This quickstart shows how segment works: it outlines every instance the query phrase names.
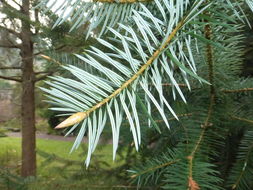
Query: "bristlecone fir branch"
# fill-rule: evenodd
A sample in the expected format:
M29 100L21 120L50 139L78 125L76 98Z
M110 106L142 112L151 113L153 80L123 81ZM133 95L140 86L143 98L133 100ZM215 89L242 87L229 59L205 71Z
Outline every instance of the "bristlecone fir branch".
M87 117L89 116L89 114L96 110L108 102L119 94L125 89L129 86L143 73L144 73L159 55L170 43L177 33L185 23L185 18L183 18L178 24L168 37L166 41L161 45L159 49L157 49L145 64L128 80L124 83L123 83L121 87L114 91L111 95L107 97L97 104L88 110L84 112L79 112L74 114L55 127L56 129L68 127L73 125L79 123Z

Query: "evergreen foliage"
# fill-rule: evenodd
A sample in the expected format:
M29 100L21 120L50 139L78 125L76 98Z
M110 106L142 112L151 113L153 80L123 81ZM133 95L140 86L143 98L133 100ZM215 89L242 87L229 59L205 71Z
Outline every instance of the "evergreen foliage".
M125 133L120 136L120 130L129 125L136 150L139 150L142 158L129 170L133 183L137 183L139 187L149 185L155 188L196 190L201 189L213 190L217 189L230 189L247 190L253 188L252 179L253 172L252 153L253 134L252 126L253 120L252 79L240 77L243 59L242 32L248 23L245 12L247 3L252 10L253 1L249 0L243 1L225 0L201 1L183 0L170 0L138 2L123 1L99 1L87 3L79 0L73 1L66 0L58 10L62 15L56 25L69 18L73 21L73 29L82 24L87 23L87 37L92 36L97 38L98 45L91 46L81 54L76 55L85 66L65 64L64 68L71 73L73 77L52 77L49 83L50 89L43 88L54 107L52 109L71 116L56 127L59 128L73 126L68 133L78 130L78 134L72 150L79 146L86 132L89 139L89 145L86 162L87 167L104 128L111 126L113 141L113 158L115 158L119 142L129 141L129 136ZM98 32L94 30L98 24L103 25ZM82 16L85 11L89 11L86 18ZM71 9L65 16L64 13L67 8ZM45 5L48 1L42 1L41 5Z

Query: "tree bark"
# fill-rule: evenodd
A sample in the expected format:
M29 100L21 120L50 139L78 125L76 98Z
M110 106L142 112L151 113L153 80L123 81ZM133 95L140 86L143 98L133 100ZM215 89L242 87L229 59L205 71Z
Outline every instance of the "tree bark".
M36 150L35 131L35 104L34 89L35 85L33 65L33 45L31 27L28 21L22 20L21 40L22 40L21 54L22 60L22 161L21 174L23 177L34 176L36 175L36 155L35 148ZM30 8L30 0L22 0L22 12L27 18L27 20L30 20L29 8Z

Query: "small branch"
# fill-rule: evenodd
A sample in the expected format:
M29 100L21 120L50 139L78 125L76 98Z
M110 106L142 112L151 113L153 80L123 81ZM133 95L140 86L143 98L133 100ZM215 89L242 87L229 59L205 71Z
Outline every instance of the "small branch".
M243 121L248 123L253 124L253 120L250 120L248 119L235 116L231 116L232 119Z
M22 82L22 80L20 79L14 78L12 77L0 76L0 79L9 80L18 82Z
M14 66L10 67L0 67L0 70L5 70L18 69L16 70L21 69L21 67L17 67Z
M253 91L253 88L243 88L243 89L229 90L224 90L226 89L221 90L222 92L229 93L237 93L244 92Z
M141 172L130 176L131 178L135 178L151 171L152 171L165 167L169 166L176 163L180 161L180 159L178 159L168 162L162 164L151 168L145 169L147 170L141 171Z
M211 126L209 122L209 120L210 120L213 109L214 104L214 100L215 96L213 95L210 100L210 106L209 104L208 114L206 119L203 125L201 126L203 129L196 144L193 149L193 150L189 156L188 157L189 160L193 160L194 156L198 149L202 141L207 128L210 126Z
M61 46L54 48L50 50L51 49L47 49L34 53L34 56L39 55L44 55L41 53L48 51L56 51L61 49L67 46L65 45L61 45Z
M19 45L10 45L0 44L0 47L5 48L15 48L20 49L22 47Z
M18 6L19 6L20 9L22 9L22 7L19 3L14 0L11 0Z
M46 79L48 76L51 76L56 72L54 71L50 72L48 72L48 73L42 76L35 79L35 83L36 82Z
M178 117L179 118L184 117L188 117L193 115L193 113L187 113L185 114L181 114L177 115ZM169 118L168 121L175 120L177 119L173 117L174 118Z
M175 86L171 83L162 83L162 86ZM182 83L179 83L178 86L183 87L187 87L187 85ZM148 84L154 86L154 84L152 83L150 83Z
M237 189L238 186L241 181L244 174L245 174L246 168L248 164L250 158L250 154L252 150L253 146L253 144L252 142L248 149L247 154L245 158L245 160L241 171L240 174L237 179L235 183L235 184L232 185L232 190Z
M38 72L34 72L35 75L43 74L50 73L50 71L42 71Z
M164 83L161 85L166 86L173 86L173 84L169 83ZM183 87L187 87L187 85L182 83L179 83L178 86Z
M43 54L40 54L40 57L48 61L54 62L55 63L59 65L61 65L63 64L58 61L50 57Z
M184 114L180 114L176 116L179 118L192 116L194 114L192 113L188 113ZM170 117L172 118L168 118L168 121L178 120L174 117ZM164 120L155 120L155 122L160 123L164 122Z

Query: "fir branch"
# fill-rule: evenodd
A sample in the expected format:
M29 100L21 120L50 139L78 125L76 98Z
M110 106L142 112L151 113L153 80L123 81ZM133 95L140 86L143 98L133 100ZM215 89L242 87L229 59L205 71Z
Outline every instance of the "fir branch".
M186 113L184 114L178 114L177 117L179 118L192 116L194 114L192 113ZM172 118L168 118L168 121L177 120L175 117L170 117ZM164 120L155 120L155 122L159 123L164 122Z
M17 68L17 70L22 68L21 67L11 66L9 67L0 67L0 70L10 70L15 69L16 70Z
M46 74L52 72L50 71L41 71L37 72L34 72L35 75Z
M235 116L231 116L232 119L243 121L248 123L253 124L253 120L250 120L248 119Z
M243 177L246 170L246 168L248 164L249 158L250 160L250 155L253 150L253 142L248 148L248 149L245 160L243 166L243 167L238 178L234 184L233 183L232 188L233 190L236 189L240 182Z
M37 52L33 54L34 56L41 55L44 53L42 52L47 52L60 50L65 47L66 47L66 44L62 44L64 45L61 45L55 48L51 49L45 49Z
M210 127L209 122L213 109L213 107L214 103L211 102L214 102L214 96L212 96L210 102L209 108L208 110L208 114L204 124L200 127L202 127L202 131L201 132L198 140L191 153L188 157L188 159L192 161L204 137L204 135L209 125Z
M210 101L211 100L210 104L212 104L212 96L216 95L215 94L214 81L214 77L213 60L213 49L211 45L212 44L207 44L207 48L206 52L208 67L209 77L209 81L211 85L210 86L210 93L211 97ZM211 39L212 32L211 29L211 25L209 24L208 23L205 27L205 38L210 41Z
M40 54L40 57L48 61L54 62L55 63L59 65L63 65L63 64L56 60L46 55L42 54Z
M180 159L175 159L177 160L167 162L160 165L158 165L154 167L149 168L145 170L130 176L131 178L135 178L147 173L155 170L169 166L176 163L180 161Z
M209 121L211 117L213 110L214 102L215 98L214 94L211 94L210 101L209 109L208 110L208 114L206 118L205 123L200 127L202 127L202 131L201 132L198 140L191 153L187 158L189 163L189 173L188 178L189 190L195 190L193 189L192 188L192 184L198 185L197 183L195 184L193 178L193 163L194 157L200 145L204 138L204 136L208 127L210 126Z
M167 86L170 87L174 85L171 83L162 83L162 86L166 86L165 87ZM183 83L179 83L178 86L181 87L187 87L187 85ZM155 84L151 83L148 85L155 86L153 85Z
M97 104L85 112L79 112L74 114L55 127L56 129L68 127L80 122L87 117L88 117L88 115L102 106L108 102L119 94L125 89L133 83L142 73L146 71L153 62L160 54L163 50L165 50L177 33L185 23L185 18L183 18L174 29L168 37L166 41L162 44L160 48L156 50L146 63L129 79L124 83L123 83L121 87L114 91L111 95L107 97Z
M19 49L22 47L20 45L16 45L4 44L0 44L0 48L10 48Z
M211 117L213 111L213 107L215 102L215 94L214 81L213 62L213 53L212 46L209 44L207 44L207 48L206 53L208 66L209 78L209 82L211 83L210 88L210 101L209 105L208 112L206 119L203 125L202 126L203 129L200 135L199 139L196 144L190 156L194 157L195 154L202 140L206 130L206 128L211 125L209 125L209 121ZM208 23L205 27L205 37L209 40L211 40L211 27Z
M53 75L56 71L51 71L53 72L48 72L40 77L36 78L35 81L36 82L46 79L48 77Z
M210 86L210 101L207 115L206 119L204 123L201 127L202 127L202 130L198 139L190 155L187 157L189 164L188 184L189 190L198 190L199 188L198 184L194 181L193 176L193 163L194 157L200 145L204 138L205 133L209 125L209 122L213 111L213 107L215 102L215 93L214 80L213 61L213 49L211 45L212 44L207 44L206 49L207 62L208 64L209 81L211 85ZM210 41L212 33L211 26L210 24L206 24L205 27L204 31L205 33L205 38Z
M223 89L222 92L227 93L237 93L244 92L253 91L253 88L244 88L242 89L228 90Z
M178 118L184 117L188 117L193 115L195 113L186 113L184 114L180 114L176 115L178 116ZM167 120L171 121L172 120L176 120L176 118L170 118Z
M12 77L0 76L0 79L9 80L19 82L23 82L21 81L23 80Z

